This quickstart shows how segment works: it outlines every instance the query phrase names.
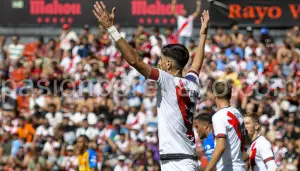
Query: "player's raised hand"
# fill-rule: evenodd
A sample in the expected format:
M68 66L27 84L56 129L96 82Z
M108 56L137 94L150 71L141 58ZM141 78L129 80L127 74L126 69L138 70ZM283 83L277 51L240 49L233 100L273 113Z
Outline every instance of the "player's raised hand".
M201 6L201 1L199 0L197 0L196 3L197 6Z
M102 1L101 0L99 4L98 0L94 5L94 9L93 12L96 17L100 23L101 26L105 29L107 29L114 25L115 13L115 7L113 8L111 13L108 12L106 8L106 7Z
M201 23L202 25L200 30L200 34L206 34L207 32L208 24L210 19L208 10L204 10L201 17Z

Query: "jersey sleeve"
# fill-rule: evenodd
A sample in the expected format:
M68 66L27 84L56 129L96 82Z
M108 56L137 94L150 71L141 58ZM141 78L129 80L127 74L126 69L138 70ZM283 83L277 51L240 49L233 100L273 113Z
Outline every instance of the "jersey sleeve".
M190 70L185 77L186 79L191 81L195 83L195 84L199 86L200 84L200 80L197 74L195 74L197 73L192 70Z
M221 117L217 117L219 116L215 114L212 118L213 125L214 135L216 139L219 138L226 138L227 134L226 127L226 118Z
M153 81L157 82L157 83L161 88L162 90L166 90L170 89L173 82L173 76L170 74L166 72L159 69L153 67L151 70L151 74L150 75L149 80L153 80Z
M259 151L259 152L265 164L266 163L269 161L274 160L274 156L271 145L269 142L264 142L262 145L261 143L259 147L258 145Z
M192 15L189 16L190 21L194 20L194 16Z
M92 168L97 168L97 155L95 151L91 150L89 150L89 157L88 155L89 167Z

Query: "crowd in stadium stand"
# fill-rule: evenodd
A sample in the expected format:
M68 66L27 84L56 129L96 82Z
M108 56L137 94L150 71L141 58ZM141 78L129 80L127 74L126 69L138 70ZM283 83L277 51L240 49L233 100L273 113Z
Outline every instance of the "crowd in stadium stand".
M5 35L0 37L0 79L1 97L0 120L0 170L26 170L30 171L39 170L64 170L68 171L77 170L78 166L78 155L77 140L80 135L86 135L89 139L89 149L96 151L98 168L107 171L136 170L159 171L159 153L157 131L156 88L154 84L146 81L139 73L128 65L124 60L106 31L100 27L98 33L91 33L87 24L80 33L75 33L69 25L65 24L62 29L62 35L46 41L41 36L34 42L23 44L22 37L12 36L12 44L7 44ZM209 35L206 42L204 63L200 75L202 93L197 104L197 113L214 113L217 109L211 88L215 80L222 80L231 81L234 86L232 101L232 105L238 108L242 114L253 113L259 115L262 125L261 132L272 144L276 162L280 171L299 171L300 133L300 37L299 25L287 30L285 38L281 44L275 44L276 37L272 37L267 28L261 28L259 36L253 36L253 30L250 26L246 28L246 34L241 34L238 26L234 25L230 32L224 32L220 27L214 35ZM144 62L155 67L161 54L160 49L166 44L179 42L172 28L155 28L150 32L146 32L143 26L138 26L134 35L128 35L120 29L121 35L137 50ZM197 151L202 168L206 167L207 161L204 155L201 140L197 138ZM187 45L191 59L195 55L197 44L197 38L190 40Z

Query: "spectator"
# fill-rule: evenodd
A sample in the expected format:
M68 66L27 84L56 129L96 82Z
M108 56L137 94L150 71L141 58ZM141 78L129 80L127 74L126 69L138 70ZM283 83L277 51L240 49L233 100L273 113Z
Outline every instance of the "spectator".
M61 35L60 38L61 43L60 44L60 49L64 50L65 51L69 50L71 47L70 41L73 40L76 42L78 42L78 37L76 33L77 32L75 32L71 30L71 26L68 24L64 24L62 27L63 30Z
M158 44L158 40L157 37L159 37L161 39L162 43L162 45L166 45L167 41L166 43L166 39L164 35L162 34L160 34L160 29L157 27L156 27L152 30L152 34L149 39L151 43L152 48L153 47L157 45Z
M161 55L161 49L163 46L163 42L161 38L160 37L156 37L157 40L157 44L152 48L150 52L151 56L150 62L152 65L156 65L158 62L158 60Z
M68 50L67 53L67 57L66 57L61 61L60 66L63 68L64 72L69 73L67 74L72 74L74 73L76 68L76 64L80 62L81 60L81 59L78 55L74 56L73 57L72 50Z
M175 30L171 27L167 27L165 31L165 33L167 44L174 44L178 43L177 38L177 36L175 35L173 30Z
M234 44L239 45L237 46L241 46L243 42L243 34L239 33L239 28L237 24L234 24L232 27L232 31L231 38Z
M177 13L176 8L176 0L172 0L172 8L171 6L172 13L177 19L177 23L178 27L177 34L179 41L179 43L183 44L187 46L192 34L193 26L193 20L199 15L200 11L200 4L201 4L200 0L197 0L196 3L196 11L191 15L189 15L188 9L184 9L182 15Z
M76 132L76 136L77 138L81 136L82 135L83 135L87 136L90 140L94 139L97 135L98 134L98 130L91 126L89 126L87 119L84 119L82 122L82 126L78 128Z
M4 46L5 46L6 38L5 36L0 36L0 65L2 70L5 65L5 63L7 52Z
M57 108L55 104L50 104L49 106L49 110L47 111L49 111L45 116L46 120L47 119L51 126L55 127L60 123L62 122L63 116L61 112L57 111Z
M80 38L85 37L87 37L88 42L90 43L94 40L94 36L90 31L90 26L87 24L85 24L81 32L80 37Z
M82 37L81 38L81 43L82 43L80 47L77 52L81 58L85 58L89 55L91 46L88 41L88 37L84 36Z
M115 166L114 171L129 171L129 169L128 165L125 164L125 156L121 155L118 157L118 159L119 161L117 165Z
M9 133L4 131L3 136L1 140L0 153L0 163L5 163L9 161L11 154L12 149L13 141L9 135ZM17 149L13 149L16 151L18 151L18 146Z
M217 31L216 35L213 38L217 45L221 48L226 48L230 45L231 41L231 37L224 33L222 29L223 28L218 28Z
M48 160L47 158L46 165L47 169L51 169L57 171L61 170L62 168L63 155L62 157L60 154L60 146L57 146L53 148L54 150L54 152L49 155Z
M19 36L13 36L12 39L12 45L11 43L8 47L7 56L10 62L14 62L21 57L24 49L24 45L19 42Z
M32 153L31 157L28 162L27 170L30 171L34 171L38 169L39 168L41 170L46 169L46 162L45 157L44 159L41 155L40 157L37 153L39 152L33 152L33 155Z
M68 145L66 149L67 151L67 156L65 156L63 160L61 166L64 168L62 169L73 171L77 170L78 166L78 159L76 155L75 157L74 148L72 145Z
M25 142L32 142L33 138L33 137L35 134L35 130L30 122L26 121L24 117L21 117L18 122L19 127L18 127L17 131L19 138Z
M50 126L49 122L46 118L42 118L40 119L41 125L38 127L37 128L36 133L34 139L35 140L42 139L46 139L47 136L54 136L54 127L52 126Z

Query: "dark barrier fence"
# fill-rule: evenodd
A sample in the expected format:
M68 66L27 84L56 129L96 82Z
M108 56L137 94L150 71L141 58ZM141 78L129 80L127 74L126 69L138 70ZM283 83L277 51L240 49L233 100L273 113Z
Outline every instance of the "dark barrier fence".
M65 23L69 23L76 27L77 26L81 27L85 24L95 25L97 23L95 18L92 13L93 4L96 0L2 0L0 3L1 7L0 14L0 26L21 27L23 26L38 27L60 26ZM202 0L202 9L210 9L210 12L212 20L211 24L214 26L229 26L237 21L242 26L246 26L250 25L255 26L288 27L295 25L299 25L300 5L298 0L222 0L218 1L210 0ZM171 13L171 0L103 0L109 10L116 6L116 22L127 27L134 26L141 24L148 26L161 25L176 26L176 20ZM191 14L196 9L196 0L177 0L176 10L180 14L186 7ZM200 22L198 18L194 25L199 26Z

